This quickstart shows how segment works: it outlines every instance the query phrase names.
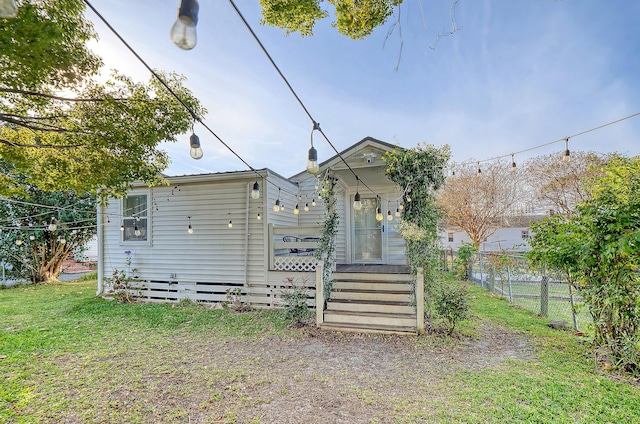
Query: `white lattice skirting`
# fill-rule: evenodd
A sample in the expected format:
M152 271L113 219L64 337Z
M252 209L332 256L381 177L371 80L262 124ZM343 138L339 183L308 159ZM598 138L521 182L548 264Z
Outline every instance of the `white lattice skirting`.
M311 256L306 257L288 256L283 257L274 257L274 270L279 271L287 271L308 272L312 272L316 270L317 259Z

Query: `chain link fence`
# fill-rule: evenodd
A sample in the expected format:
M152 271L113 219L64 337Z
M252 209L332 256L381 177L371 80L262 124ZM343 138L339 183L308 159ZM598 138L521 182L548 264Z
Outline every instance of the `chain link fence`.
M584 301L560 273L549 270L533 268L526 257L519 255L507 254L495 252L478 252L473 255L470 265L470 280L497 295L507 298L509 302L529 310L553 321L563 321L576 330L585 330L593 322L585 306Z

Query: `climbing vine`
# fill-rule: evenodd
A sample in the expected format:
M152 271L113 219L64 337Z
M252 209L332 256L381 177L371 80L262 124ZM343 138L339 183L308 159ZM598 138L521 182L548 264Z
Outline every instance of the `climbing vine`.
M404 206L400 228L400 233L405 240L405 251L407 262L414 276L420 267L424 269L425 291L427 295L432 294L437 275L439 255L437 226L440 215L435 203L435 192L445 183L445 169L450 156L450 149L448 145L440 147L422 144L412 149L397 148L390 152L386 153L383 159L387 165L385 171L387 177L398 185L402 191L402 202Z
M324 261L323 276L324 296L324 300L328 299L332 289L333 283L333 279L332 274L334 269L336 257L335 246L335 241L338 230L339 220L339 216L335 209L336 198L335 197L335 187L337 180L333 177L327 174L322 183L322 187L319 194L325 205L325 213L323 227L320 240L314 254L317 259Z

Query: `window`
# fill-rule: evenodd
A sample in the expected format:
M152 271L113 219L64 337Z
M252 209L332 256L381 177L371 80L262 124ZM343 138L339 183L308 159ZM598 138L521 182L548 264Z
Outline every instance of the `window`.
M450 232L449 234L448 232L448 242L454 242L454 233Z
M148 209L147 194L127 195L123 200L122 204L123 208L122 214L123 218L122 224L123 230L122 241L148 241Z
M524 240L529 238L529 230L522 230L521 233L521 239L523 239Z

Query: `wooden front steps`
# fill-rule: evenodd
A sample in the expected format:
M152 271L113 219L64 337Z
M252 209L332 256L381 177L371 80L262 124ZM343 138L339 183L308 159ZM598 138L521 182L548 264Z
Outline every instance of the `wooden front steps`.
M323 312L323 321L320 328L341 331L376 333L417 334L416 308L413 296L413 283L412 276L407 274L362 273L351 272L335 272L333 276L335 281L326 308Z

